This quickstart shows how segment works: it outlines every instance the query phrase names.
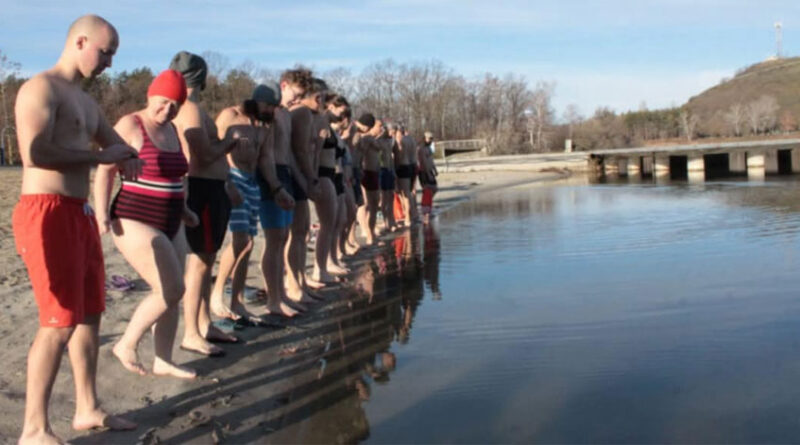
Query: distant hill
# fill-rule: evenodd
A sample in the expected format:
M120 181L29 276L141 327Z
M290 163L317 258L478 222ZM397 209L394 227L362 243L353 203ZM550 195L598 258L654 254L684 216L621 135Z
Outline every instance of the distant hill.
M756 64L739 71L734 77L691 98L686 105L691 111L699 117L698 132L708 136L729 134L731 126L724 117L734 104L747 105L765 95L775 97L779 107L777 119L779 126L781 120L792 122L800 121L800 57L775 59Z

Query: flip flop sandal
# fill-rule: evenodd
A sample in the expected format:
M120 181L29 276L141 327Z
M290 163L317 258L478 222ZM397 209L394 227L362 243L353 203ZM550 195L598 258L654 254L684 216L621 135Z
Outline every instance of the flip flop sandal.
M135 284L131 281L123 276L119 275L112 275L108 284L106 285L111 289L119 291L126 291L131 290L135 288Z

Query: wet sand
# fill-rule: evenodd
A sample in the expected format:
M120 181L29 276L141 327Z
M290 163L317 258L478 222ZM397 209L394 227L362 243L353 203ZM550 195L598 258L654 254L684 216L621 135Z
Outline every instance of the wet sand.
M312 307L308 314L272 328L249 328L235 332L245 343L225 346L226 357L209 359L175 349L175 362L196 368L201 376L193 381L136 376L126 371L111 354L111 346L122 333L135 307L149 290L114 247L109 236L103 238L107 278L115 274L132 278L137 289L125 292L109 290L101 330L98 389L105 410L123 414L141 425L136 431L123 433L98 432L78 433L69 428L75 400L70 367L65 354L50 404L50 418L55 433L76 443L127 443L253 441L266 436L277 442L354 442L360 439L366 425L342 425L340 416L359 404L357 379L352 371L353 363L386 349L391 341L379 316L372 322L370 317L383 312L393 297L391 287L375 285L387 271L372 267L391 247L392 234L383 237L386 246L364 249L346 263L353 271L345 284L321 292L327 300ZM19 192L21 169L0 167L0 297L3 303L0 312L1 363L0 389L0 442L13 442L20 432L24 406L26 354L38 326L36 308L24 266L15 251L10 221ZM438 213L478 193L530 182L562 179L564 172L468 172L442 174L435 202ZM251 292L262 287L256 262L264 242L258 237L248 272L247 284ZM292 430L293 419L306 418L314 412L320 422L312 431ZM147 335L139 348L144 365L152 363L152 339ZM180 325L177 343L183 331Z

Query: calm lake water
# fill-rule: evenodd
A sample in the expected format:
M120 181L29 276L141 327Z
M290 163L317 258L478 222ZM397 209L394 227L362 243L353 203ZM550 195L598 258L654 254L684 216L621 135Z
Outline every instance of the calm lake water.
M443 214L432 226L400 236L368 266L362 287L375 297L338 326L348 347L334 376L337 398L300 414L270 438L276 441L364 441L370 443L470 442L474 443L797 442L800 434L800 181L781 180L762 183L736 182L662 185L632 184L559 185L507 190L473 199Z

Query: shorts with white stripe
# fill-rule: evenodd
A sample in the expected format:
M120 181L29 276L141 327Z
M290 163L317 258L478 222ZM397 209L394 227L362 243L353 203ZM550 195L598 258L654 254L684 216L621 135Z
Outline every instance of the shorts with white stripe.
M260 206L260 190L254 175L242 171L231 167L230 172L230 179L237 188L243 199L243 203L232 208L229 223L230 232L246 232L253 236L257 235L258 229Z

